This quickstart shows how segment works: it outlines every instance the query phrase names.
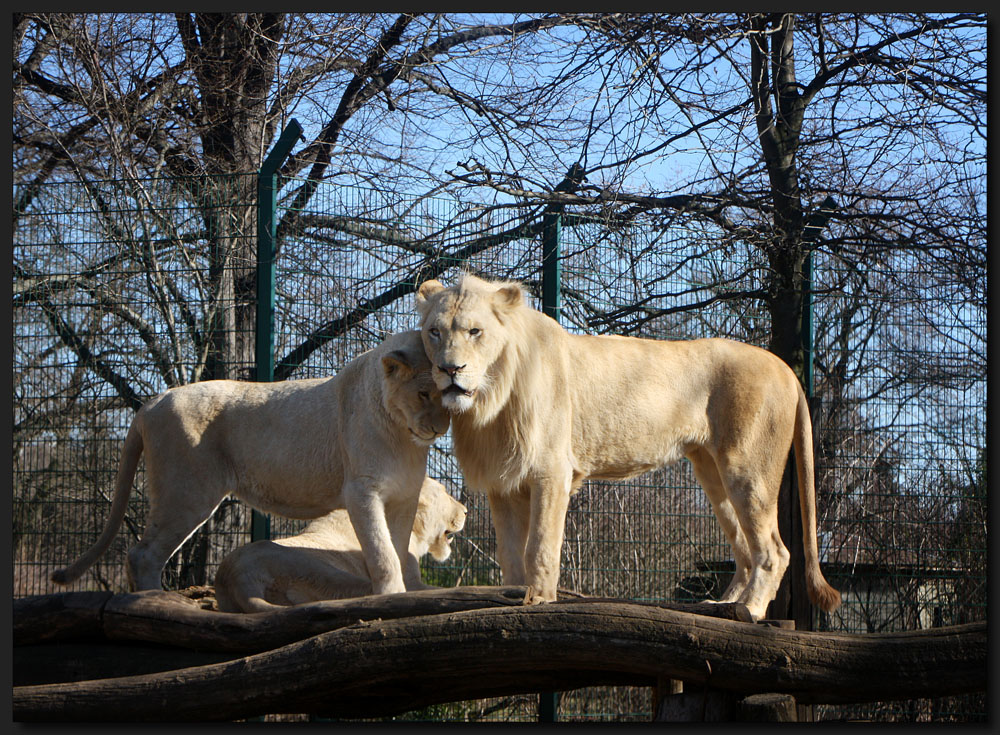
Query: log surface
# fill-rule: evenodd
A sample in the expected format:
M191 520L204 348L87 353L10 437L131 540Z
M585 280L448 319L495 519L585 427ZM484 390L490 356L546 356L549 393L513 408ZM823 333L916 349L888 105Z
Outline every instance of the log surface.
M18 646L13 647L11 663L13 686L19 686L71 682L148 674L206 665L231 660L240 656L232 653L193 650L138 643L96 642L71 642Z
M522 606L525 587L464 586L340 600L322 601L253 614L217 612L178 592L152 591L124 594L77 592L22 598L14 601L14 646L102 638L114 641L141 641L197 650L246 654L270 650L286 644L361 621L386 620L479 609ZM665 605L675 610L748 622L752 620L745 606L737 604L681 603ZM591 603L607 601L561 590L557 605L573 602ZM632 603L661 607L652 603Z
M792 631L647 605L605 600L568 600L529 608L519 604L358 622L259 653L225 662L155 674L80 682L14 687L14 720L232 720L270 713L310 713L341 717L387 716L438 703L493 696L611 684L654 685L659 676L741 693L787 693L803 703L843 703L944 696L986 690L986 622L913 632L863 635Z

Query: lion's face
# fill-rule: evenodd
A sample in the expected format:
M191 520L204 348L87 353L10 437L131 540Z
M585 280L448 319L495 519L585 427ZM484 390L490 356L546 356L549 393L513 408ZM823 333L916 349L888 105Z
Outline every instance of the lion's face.
M519 286L491 284L466 275L458 285L446 288L436 280L426 281L418 290L417 303L421 316L421 335L426 353L432 365L431 374L442 395L443 405L455 413L467 411L491 389L491 369L500 358L507 343L507 330L503 318L523 302L523 293Z
M437 561L444 561L449 558L451 551L452 534L459 532L464 528L467 512L466 507L450 495L442 484L430 478L426 478L421 489L413 531L419 543L427 546L427 552Z
M428 446L448 430L450 422L449 413L442 403L441 393L430 373L430 365L425 355L397 350L383 357L384 379L384 403L387 410L406 425L414 442L421 446Z

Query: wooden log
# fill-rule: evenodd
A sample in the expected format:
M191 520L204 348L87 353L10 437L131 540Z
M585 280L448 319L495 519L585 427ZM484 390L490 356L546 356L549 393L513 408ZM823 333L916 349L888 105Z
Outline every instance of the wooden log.
M58 594L32 596L15 599L13 603L13 633L14 645L62 640L83 640L103 637L102 616L104 607L113 596L112 592L70 592Z
M96 642L66 643L14 646L12 656L13 686L18 686L66 682L75 682L95 679L132 676L207 665L237 658L240 654L182 649L162 646L100 641Z
M524 587L469 586L383 596L319 602L252 615L220 613L214 610L214 591L211 587L191 588L179 592L149 591L127 594L76 592L14 600L14 686L19 686L138 675L215 663L271 649L363 620L391 619L490 607L515 606L523 602ZM745 606L679 603L669 608L738 620L751 620ZM602 601L567 590L560 590L561 601Z
M230 720L271 713L307 712L343 717L385 716L439 703L484 697L610 684L654 685L661 676L747 694L786 693L812 703L862 702L950 695L986 690L986 622L911 632L863 635L791 631L622 602L568 602L526 607L521 605L354 624L269 651L227 662L158 674L66 684L14 687L13 720Z
M14 646L43 642L72 641L99 636L116 641L138 641L206 651L222 651L245 654L266 651L331 630L363 621L395 619L487 608L522 606L524 586L465 586L311 603L256 614L224 613L206 609L202 603L176 592L152 591L118 595L85 593L65 593L48 597L61 599L24 598L14 601ZM752 620L745 606L736 604L682 603L669 605L669 609L736 620ZM557 605L569 602L593 603L607 602L607 598L586 598L568 591L561 591ZM75 612L71 619L63 619L66 609ZM84 615L79 612L89 604L95 606Z

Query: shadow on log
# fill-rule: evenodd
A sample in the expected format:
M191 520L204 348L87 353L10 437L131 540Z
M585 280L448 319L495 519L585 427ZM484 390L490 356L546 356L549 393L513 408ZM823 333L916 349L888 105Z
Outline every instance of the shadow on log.
M96 629L115 639L126 628L138 643L148 632L184 648L233 652L237 638L250 647L257 632L272 641L287 639L290 626L301 639L224 662L143 675L14 687L14 720L232 720L267 714L307 712L336 717L389 716L433 704L504 695L618 684L650 686L665 677L745 694L786 693L803 703L843 703L944 696L986 690L986 622L914 632L861 635L791 631L692 612L692 607L740 618L742 606L697 605L684 610L612 600L570 599L530 608L519 604L524 588L457 588L307 605L256 615L233 615L203 610L197 603L164 602L170 593L147 593L105 600L100 625L86 624L92 638ZM39 645L39 628L18 622L19 615L58 602L35 599L15 610L15 645ZM71 639L64 629L46 640ZM311 634L321 617L328 630ZM70 618L81 620L79 604ZM440 612L440 606L463 607Z

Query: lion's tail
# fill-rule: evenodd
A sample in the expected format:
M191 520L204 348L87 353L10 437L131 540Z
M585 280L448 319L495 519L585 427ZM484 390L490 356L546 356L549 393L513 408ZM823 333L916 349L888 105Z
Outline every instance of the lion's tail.
M814 605L827 612L831 612L841 604L841 594L827 582L820 569L817 533L817 508L815 487L812 433L812 427L807 400L804 391L799 387L794 434L794 443L801 515L803 532L802 537L805 560L805 573L808 596Z
M134 478L143 449L142 437L137 425L138 421L133 421L125 439L119 466L109 519L100 537L82 556L69 566L55 571L49 576L53 582L62 585L70 584L80 578L108 548L120 528L125 516Z

